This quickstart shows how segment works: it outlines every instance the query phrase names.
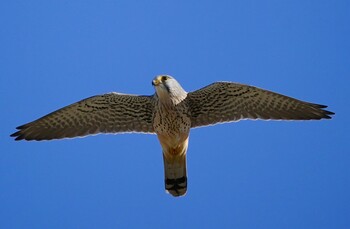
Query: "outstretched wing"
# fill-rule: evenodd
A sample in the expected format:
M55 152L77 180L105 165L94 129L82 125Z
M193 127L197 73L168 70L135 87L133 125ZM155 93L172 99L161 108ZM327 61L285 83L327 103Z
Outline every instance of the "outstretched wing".
M110 93L102 95L94 96L80 101L58 110L27 124L17 127L18 131L11 135L16 140L46 140L68 138L93 134L102 133L137 132L153 133L152 116L154 107L152 96L139 96L114 93Z
M225 122L237 121L241 119L263 119L286 120L309 120L330 119L334 113L323 109L327 106L310 103L302 101L276 93L251 86L241 84L226 82L217 82L203 88L188 94L187 101L190 107L192 127L202 126Z

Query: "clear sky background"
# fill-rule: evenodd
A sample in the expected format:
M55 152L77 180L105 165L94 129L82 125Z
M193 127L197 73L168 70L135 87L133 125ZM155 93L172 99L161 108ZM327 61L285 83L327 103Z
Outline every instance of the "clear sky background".
M0 78L1 107L0 158L0 228L238 228L350 228L350 136L349 132L350 34L350 2L345 0L330 1L318 0L262 1L256 0L214 1L1 1L0 6ZM156 74L172 74L188 92L218 81L232 81L254 85L308 101L327 105L336 114L332 120L290 122L268 121L246 121L192 130L188 155L188 192L185 197L175 198L165 193L161 149L155 135L134 134L104 135L68 140L37 142L16 142L9 137L16 127L83 98L112 91L137 94L154 94L151 81Z

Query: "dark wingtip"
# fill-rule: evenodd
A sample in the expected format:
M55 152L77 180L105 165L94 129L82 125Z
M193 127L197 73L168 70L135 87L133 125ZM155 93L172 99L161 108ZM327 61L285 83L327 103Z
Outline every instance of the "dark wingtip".
M15 139L13 140L17 141L25 139L24 138L24 137L21 133L21 131L18 131L10 135L10 137L14 137Z
M327 111L326 116L327 119L332 119L332 115L336 115L335 114L334 112Z
M322 118L328 119L332 119L332 115L336 115L335 114L334 112L329 112L331 111L324 110L324 117Z
M18 130L18 131L10 135L10 137L14 137L15 139L13 140L17 141L24 140L25 138L24 133L21 131L26 128L26 125L22 125L15 128Z
M10 137L16 137L18 132L16 132L12 134L11 133Z
M328 106L320 104L315 104L318 108L323 109L323 108L327 108Z
M331 119L333 114L334 116L335 114L336 113L327 110L323 110L325 113L325 115L327 119ZM325 108L327 107L326 105Z
M25 123L24 125L18 126L16 128L17 130L21 130L25 128L27 125Z
M335 115L335 113L324 109L328 107L327 105L318 104L314 104L314 106L322 111L323 115L324 116L320 118L328 119L332 119L332 115Z

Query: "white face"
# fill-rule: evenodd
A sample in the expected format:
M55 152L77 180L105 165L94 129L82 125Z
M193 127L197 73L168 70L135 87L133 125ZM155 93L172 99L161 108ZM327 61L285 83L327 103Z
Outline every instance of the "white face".
M171 76L167 75L161 75L157 76L153 79L152 84L154 86L158 86L164 83L166 83L166 81L173 79Z
M167 75L159 75L153 79L152 84L155 88L156 92L159 97L168 96L169 96L171 86L172 82L170 82L175 80L171 77Z
M160 99L164 101L169 99L173 100L175 98L176 101L179 101L183 99L187 96L187 94L183 89L179 83L172 77L168 75L159 75L153 79L152 84L155 87L156 93Z

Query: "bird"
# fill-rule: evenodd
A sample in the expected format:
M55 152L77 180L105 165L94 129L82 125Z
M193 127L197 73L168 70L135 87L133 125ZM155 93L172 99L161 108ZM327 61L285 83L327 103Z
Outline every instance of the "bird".
M198 90L186 92L174 77L162 74L155 77L152 82L156 92L152 95L135 95L112 92L87 98L57 110L36 120L17 127L17 132L9 135L17 140L37 140L35 141L80 137L102 133L132 133L130 132L156 134L161 145L164 165L164 176L165 190L175 197L184 196L187 191L187 181L186 156L188 147L190 130L193 128L238 121L243 119L280 120L310 120L331 119L335 113L326 110L327 106L303 101L253 86L231 82L215 82Z

